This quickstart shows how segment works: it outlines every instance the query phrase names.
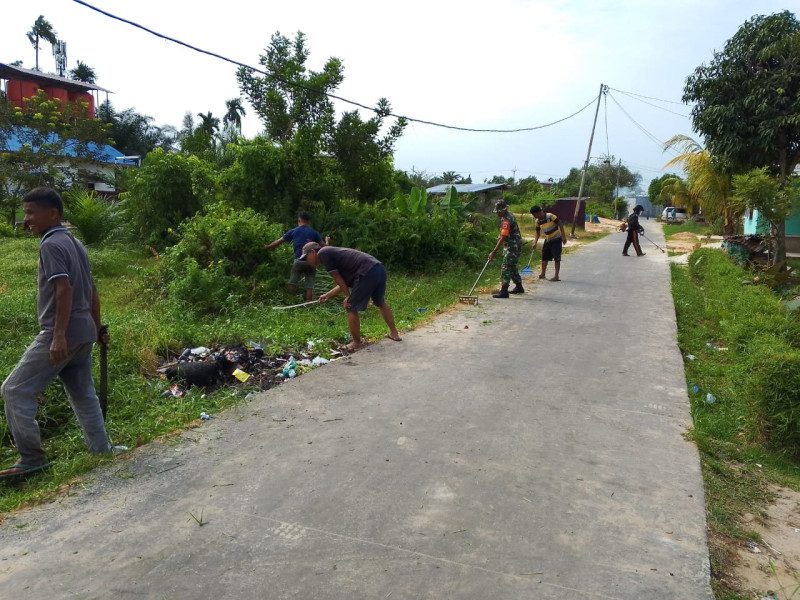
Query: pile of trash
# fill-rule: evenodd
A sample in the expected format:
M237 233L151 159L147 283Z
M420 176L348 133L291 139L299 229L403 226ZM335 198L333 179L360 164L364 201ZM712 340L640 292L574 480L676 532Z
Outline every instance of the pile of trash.
M342 353L336 350L331 352L332 359L325 358L313 352L316 341L310 340L307 345L309 352L268 356L260 344L253 342L207 347L186 348L180 355L161 364L157 371L163 377L171 382L171 387L161 395L179 397L190 387L197 386L203 387L210 391L224 385L243 385L260 390L266 390L309 369L317 367L342 357Z

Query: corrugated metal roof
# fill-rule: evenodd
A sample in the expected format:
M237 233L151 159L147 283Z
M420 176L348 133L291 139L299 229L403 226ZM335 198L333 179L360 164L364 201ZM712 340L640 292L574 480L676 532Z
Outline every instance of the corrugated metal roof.
M7 79L23 79L36 81L38 83L50 86L57 86L75 92L86 92L94 90L102 91L108 93L114 93L109 90L95 85L71 79L64 78L53 74L49 74L39 71L0 63L0 78Z
M443 184L427 188L426 193L436 195L445 194L450 187L455 187L457 193L479 193L491 190L502 190L507 188L506 184Z
M88 145L89 151L93 153L98 162L115 163L115 159L125 156L123 154L109 145L99 145L91 141ZM19 151L23 143L16 133L12 133L0 149L0 151L13 152ZM77 141L69 140L74 143L67 143L65 146L67 156L77 157ZM52 133L54 141L58 139L57 135Z

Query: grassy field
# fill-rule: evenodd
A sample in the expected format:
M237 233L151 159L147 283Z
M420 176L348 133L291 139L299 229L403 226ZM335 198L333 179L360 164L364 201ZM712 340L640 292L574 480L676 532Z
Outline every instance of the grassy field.
M773 497L772 484L800 490L800 467L793 414L797 408L800 377L796 367L800 364L800 319L783 309L776 294L763 286L751 285L752 276L732 263L723 253L713 250L699 250L692 255L689 268L672 265L673 293L678 323L679 344L684 356L687 386L693 420L691 438L699 447L705 484L714 592L718 599L743 600L751 598L723 581L723 575L735 572L735 557L731 549L759 539L761 535L747 528L745 515L760 515ZM800 293L800 280L792 281L796 293ZM800 574L790 574L797 580Z

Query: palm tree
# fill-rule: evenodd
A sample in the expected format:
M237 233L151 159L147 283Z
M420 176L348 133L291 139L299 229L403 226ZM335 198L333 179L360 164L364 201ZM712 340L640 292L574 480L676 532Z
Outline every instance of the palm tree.
M69 74L72 79L83 82L92 84L96 82L97 75L93 68L78 60L76 67L70 70Z
M461 175L456 173L452 171L447 171L442 174L441 178L444 184L454 184L459 183L463 179Z
M689 186L686 181L679 177L672 177L663 181L661 189L657 197L658 202L666 206L681 207L687 209L688 213L695 213L698 206L697 198L693 196L689 190Z
M686 170L688 181L688 196L696 198L703 210L705 216L710 218L723 217L723 234L730 235L735 232L735 225L743 208L734 198L731 177L726 174L720 172L714 167L710 153L692 138L684 135L675 135L665 143L665 149L676 149L681 153L665 165L664 169L677 165L682 165Z
M27 34L28 39L34 48L36 54L35 65L35 69L39 70L38 56L40 40L44 40L53 45L57 43L57 35L51 24L41 15L36 19L31 30Z
M242 102L241 98L234 98L226 101L227 111L226 115L223 118L223 123L230 126L234 127L241 132L242 116L246 116L246 112Z
M202 120L198 126L197 130L211 137L220 129L220 120L212 115L210 111L206 114L200 113L196 115Z

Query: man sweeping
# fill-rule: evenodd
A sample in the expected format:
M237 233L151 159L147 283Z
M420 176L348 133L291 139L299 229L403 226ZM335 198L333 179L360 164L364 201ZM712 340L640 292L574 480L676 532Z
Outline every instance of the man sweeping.
M536 223L535 238L532 245L532 251L535 251L541 234L545 237L542 248L542 261L539 279L546 279L548 263L553 260L555 272L550 281L560 281L560 265L563 245L567 243L564 227L556 215L544 212L540 206L536 205L531 207L530 211Z
M488 257L491 262L496 252L503 244L503 260L501 270L501 290L493 295L494 298L509 298L509 294L520 294L524 293L523 283L517 267L522 247L522 236L514 215L509 211L506 203L502 200L497 200L494 211L500 219L501 228L495 248L491 251ZM515 282L515 287L509 291L509 286L511 281Z

